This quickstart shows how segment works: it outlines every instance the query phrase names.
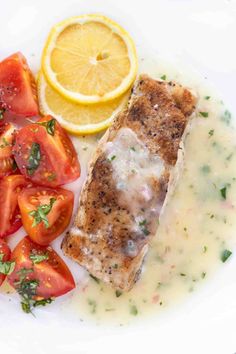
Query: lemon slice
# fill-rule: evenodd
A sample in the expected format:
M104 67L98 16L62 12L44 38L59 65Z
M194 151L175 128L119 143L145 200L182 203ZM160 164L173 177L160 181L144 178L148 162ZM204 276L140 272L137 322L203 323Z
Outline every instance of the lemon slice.
M74 102L88 104L104 102L111 100L119 96L126 91L132 84L137 73L137 57L134 42L126 31L113 21L101 15L82 15L84 16L72 17L59 23L53 27L50 33L45 46L42 57L42 67L47 80L61 95Z
M115 116L126 104L128 100L130 92L127 92L118 98L108 102L101 103L90 105L84 105L71 102L63 97L48 84L42 72L38 73L38 79L37 83L38 87L38 95L40 111L43 115L49 114L56 118L63 127L69 132L73 134L80 135L95 133L105 129L110 125Z

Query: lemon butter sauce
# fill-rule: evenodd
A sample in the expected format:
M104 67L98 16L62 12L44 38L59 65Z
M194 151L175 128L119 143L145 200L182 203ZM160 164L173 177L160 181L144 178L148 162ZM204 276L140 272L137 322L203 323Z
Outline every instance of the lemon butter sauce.
M162 61L156 62L145 59L141 64L140 71L147 73L153 77L177 81L192 90L198 97L196 111L185 137L179 155L178 162L172 177L172 186L169 191L160 219L157 233L150 245L141 276L139 280L130 292L124 293L115 290L91 276L85 276L79 290L73 295L69 305L80 318L96 320L97 323L110 322L122 325L143 316L156 315L161 311L200 288L231 256L234 231L236 224L235 212L236 206L236 135L231 114L217 95L197 78L187 75ZM98 140L94 137L91 143L91 137L88 146L92 153ZM86 146L86 137L82 141ZM89 159L84 161L86 165Z

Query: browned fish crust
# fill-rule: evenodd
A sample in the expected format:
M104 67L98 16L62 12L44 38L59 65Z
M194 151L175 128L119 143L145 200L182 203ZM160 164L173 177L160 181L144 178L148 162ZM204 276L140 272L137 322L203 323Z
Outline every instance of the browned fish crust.
M135 196L135 202L139 201L142 206L141 210L163 205L168 185L170 169L175 165L180 141L190 116L195 107L195 98L188 90L174 83L168 83L151 79L146 75L142 75L135 86L127 109L120 113L110 128L100 142L90 166L87 180L81 193L78 213L73 227L63 241L62 246L64 253L86 268L94 276L112 285L118 289L127 290L131 289L138 277L150 240L156 234L158 216L160 211L150 214L150 218L144 220L146 224L141 226L141 230L134 227L137 223L135 214L131 211L130 206L123 202L120 197L121 193L114 179L112 163L108 159L104 147L107 142L114 142L119 131L123 128L131 129L148 150L151 157L160 157L164 167L159 178L149 178L148 182L153 194L152 198L146 202L141 196Z

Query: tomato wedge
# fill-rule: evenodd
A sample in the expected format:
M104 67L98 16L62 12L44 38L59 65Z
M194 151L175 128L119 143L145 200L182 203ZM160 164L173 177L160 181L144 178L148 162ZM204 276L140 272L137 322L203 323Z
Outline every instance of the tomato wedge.
M10 123L5 123L4 125L0 126L0 178L1 178L12 173L16 171L16 167L14 163L14 159L12 153L12 147L14 136L15 131L15 127Z
M27 236L20 241L13 251L10 260L15 262L15 269L8 277L9 283L18 291L25 302L34 300L47 299L65 294L75 288L75 283L72 275L66 264L52 248L51 246L44 247L36 244ZM25 295L24 292L28 291ZM30 306L32 302L28 304Z
M36 84L32 73L30 70L26 60L24 56L19 52L10 56L1 62L0 63L0 102L2 107L14 114L24 116L26 117L31 116L38 115L37 93Z
M30 238L39 245L47 245L63 232L69 224L72 214L73 208L74 196L72 192L61 188L55 189L44 187L33 187L22 190L18 197L18 201L20 209L23 225Z
M11 253L10 249L4 240L0 239L0 262L5 262L9 261ZM6 275L2 273L1 272L1 267L0 269L0 286L1 286L6 277Z
M17 164L22 174L29 178L37 184L54 187L68 183L73 181L80 176L80 166L75 149L70 139L67 134L56 120L50 116L46 116L35 123L30 124L22 128L16 136L16 141L13 152Z
M22 225L20 213L18 205L18 195L23 188L31 183L25 179L22 175L14 175L8 176L3 178L0 182L0 204L1 208L0 227L0 237L2 238L7 236L17 231Z

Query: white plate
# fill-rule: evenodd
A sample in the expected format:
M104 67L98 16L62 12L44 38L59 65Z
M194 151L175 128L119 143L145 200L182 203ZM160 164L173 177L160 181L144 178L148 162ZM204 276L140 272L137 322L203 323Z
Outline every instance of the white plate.
M1 0L0 39L0 59L18 50L22 51L35 71L38 69L43 45L50 27L56 22L69 16L97 12L110 16L126 28L134 38L139 52L147 49L177 61L186 62L209 79L232 111L236 112L235 90L236 72L236 52L235 48L236 18L236 5L234 1L200 0L189 1L125 0L76 0ZM235 322L236 316L236 256L202 289L188 298L186 302L168 310L165 314L139 324L121 328L98 327L91 323L81 323L77 318L64 318L56 304L51 311L39 311L36 318L23 314L18 306L0 298L0 353L42 354L47 353L111 353L116 354L132 352L137 353L173 353L232 354L236 352Z

